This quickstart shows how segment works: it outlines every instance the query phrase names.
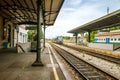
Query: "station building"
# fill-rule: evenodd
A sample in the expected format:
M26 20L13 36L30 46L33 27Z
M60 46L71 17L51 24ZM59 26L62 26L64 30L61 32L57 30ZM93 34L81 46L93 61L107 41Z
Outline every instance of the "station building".
M1 15L0 18L0 48L1 48L5 47L2 45L6 43L7 45L8 43L10 47L14 47L15 45L14 41L16 40L15 36L14 36L16 33L16 27L15 29L13 21L5 20Z
M24 43L28 41L28 37L27 30L25 30L25 25L22 25L15 27L14 23L11 21L5 21L3 17L0 17L0 48L4 48L15 47L17 42Z
M24 53L25 51L23 47L15 43L19 42L24 43L28 40L26 40L27 37L26 32L22 31L24 30L17 25L36 25L37 27L37 46L36 59L34 63L33 62L33 66L42 66L43 64L42 65L40 54L41 56L41 41L40 41L42 37L40 34L42 34L42 28L44 28L44 48L45 46L45 28L49 26L52 26L56 20L56 19L64 1L65 0L0 0L0 48L11 48L15 47L16 51L18 51L18 47L21 48L21 49ZM0 49L4 51L7 49ZM26 46L27 45L23 46L26 47ZM5 52L0 52L3 53ZM30 47L29 45L28 47Z
M29 42L28 41L28 34L26 33L29 31L25 29L25 25L21 25L19 28L18 38L18 42L23 43Z

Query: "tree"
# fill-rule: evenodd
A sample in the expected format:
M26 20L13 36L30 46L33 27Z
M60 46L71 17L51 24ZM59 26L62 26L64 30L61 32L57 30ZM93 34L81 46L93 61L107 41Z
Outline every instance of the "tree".
M90 42L94 42L94 38L95 34L99 31L92 31L90 34ZM87 34L86 32L85 37L87 40L88 42L88 32Z
M63 39L68 40L70 39L70 36L63 36Z
M111 31L114 30L120 30L120 26L116 26L116 27L107 28Z
M90 37L90 42L94 42L94 38L95 34L99 31L92 31Z
M37 31L35 30L29 30L28 33L28 37L29 41L36 41L37 39ZM40 33L40 35L43 39L43 30L41 35Z
M28 33L28 37L29 41L33 41L34 38L36 34L36 30L29 30Z

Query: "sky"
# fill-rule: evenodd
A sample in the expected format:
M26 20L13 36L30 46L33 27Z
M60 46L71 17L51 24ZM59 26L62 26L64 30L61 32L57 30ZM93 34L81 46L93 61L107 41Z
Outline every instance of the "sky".
M48 26L50 27L46 28L46 38L54 38L58 36L71 36L74 34L68 33L66 32L70 30L72 29L87 23L91 21L101 17L105 15L107 15L107 7L109 7L109 13L113 12L119 9L120 9L120 0L65 0L59 13L53 26Z

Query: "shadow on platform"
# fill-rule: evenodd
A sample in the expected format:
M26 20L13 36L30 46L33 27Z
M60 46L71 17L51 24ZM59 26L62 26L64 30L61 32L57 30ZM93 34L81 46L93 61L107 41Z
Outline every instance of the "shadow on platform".
M14 48L4 48L0 49L0 53L17 53L16 47L12 47Z

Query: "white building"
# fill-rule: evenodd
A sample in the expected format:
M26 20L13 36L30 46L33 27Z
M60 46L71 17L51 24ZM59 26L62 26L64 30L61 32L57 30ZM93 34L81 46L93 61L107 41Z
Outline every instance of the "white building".
M23 25L19 26L18 41L18 42L23 43L29 42L28 41L28 33L27 35L28 30L25 30L25 25Z

